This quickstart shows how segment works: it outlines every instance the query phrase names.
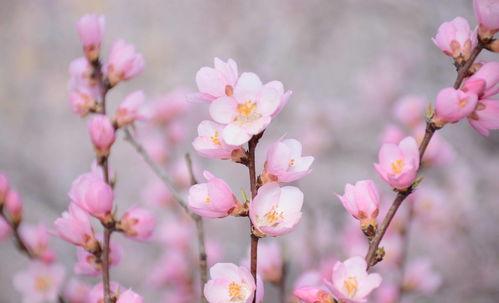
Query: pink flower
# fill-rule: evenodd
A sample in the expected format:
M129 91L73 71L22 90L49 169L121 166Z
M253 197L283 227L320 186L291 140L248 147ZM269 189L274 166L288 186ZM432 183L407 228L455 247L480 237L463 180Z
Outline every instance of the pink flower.
M198 129L198 137L194 140L192 144L194 148L198 153L200 155L207 158L220 159L231 159L232 155L234 151L241 150L241 147L237 146L229 145L224 141L222 137L222 132L225 126L208 120L204 120L199 124Z
M409 264L406 273L404 277L404 285L403 283L404 290L414 292L421 292L426 294L430 294L434 292L439 288L442 283L442 277L432 269L432 263L427 259L421 258L413 261Z
M489 136L491 130L499 129L499 99L485 98L480 100L475 111L468 117L468 121L474 129L484 136Z
M20 272L15 275L13 280L15 289L22 293L23 297L23 302L28 303L35 303L48 301L53 302L56 300L58 293L63 281L65 273L64 268L60 265L56 264L50 265L36 261L32 261L26 271Z
M104 35L105 25L105 20L104 16L100 16L95 14L87 14L80 18L77 24L77 27L81 42L82 42L84 51L86 57L89 61L93 61L97 59L99 55L100 47Z
M220 218L225 217L237 210L242 206L233 194L227 183L223 180L216 177L208 171L204 171L203 175L207 179L207 183L194 184L189 190L188 201L189 208L195 213L201 216L211 218Z
M1 172L0 173L0 205L2 205L3 204L7 194L9 190L10 184L9 180L6 175Z
M74 91L70 92L70 101L73 113L77 114L83 117L87 116L90 112L95 110L97 104L94 98L92 98L91 94L87 93L84 93L80 91Z
M9 224L4 218L0 216L0 243L4 240L11 234L12 230Z
M115 115L114 120L118 128L126 125L131 124L136 120L143 119L143 116L139 114L139 110L140 106L144 103L145 97L143 91L135 91L128 95L118 108Z
M69 68L70 79L68 83L68 91L81 91L83 90L94 98L98 96L99 86L95 80L91 77L93 68L85 57L80 57L75 59L70 63Z
M418 125L424 121L426 101L424 98L417 96L407 96L397 101L394 108L394 114L395 118L406 125L410 127L414 127Z
M329 288L337 299L346 303L359 302L366 302L368 295L381 284L382 280L381 276L375 273L370 274L366 271L367 263L361 256L356 256L350 258L343 262L338 262L334 265L332 276L327 278L324 282Z
M465 91L472 91L478 95L479 99L486 98L496 95L499 91L499 62L492 61L494 62L488 62L482 65L479 70L470 77L464 84L462 90Z
M112 220L112 213L114 195L113 190L110 185L103 181L101 177L93 173L86 173L79 176L73 183L71 189L68 194L72 202L74 203L89 214L103 221L107 221Z
M130 289L128 289L120 295L116 303L141 303L143 302L143 298L141 296L134 292Z
M266 183L266 184L259 188L258 193L250 204L249 213L250 218L256 233L260 236L279 236L292 232L300 220L302 215L301 209L303 202L303 194L297 187L288 186L280 188L278 182Z
M443 23L439 28L435 38L432 39L436 46L445 54L455 59L460 62L469 59L472 49L477 45L476 32L472 31L471 30L467 20L462 17L457 17L451 21Z
M376 219L379 212L379 194L375 183L371 180L364 180L356 182L356 185L346 184L345 188L345 192L343 196L336 194L336 195L340 200L347 211L356 219L360 220L362 229L367 230L371 224L374 228L377 226Z
M494 34L499 30L499 3L495 0L473 0L473 6L476 19L479 26L479 32L480 38L485 40L493 38Z
M227 144L238 146L244 144L253 136L263 131L268 125L281 108L281 104L287 102L288 95L284 94L284 90L281 82L273 81L263 85L258 76L253 73L243 73L236 84L232 97L221 97L213 101L210 106L210 116L217 122L226 125L222 132L222 137Z
M103 283L101 282L97 284L90 290L86 303L103 303L104 301L104 294ZM117 298L119 295L125 291L124 287L122 286L118 283L111 281L110 284L111 297Z
M230 58L226 63L218 58L214 58L214 68L208 67L202 67L196 74L196 82L200 93L189 95L190 101L197 102L204 102L208 103L220 97L229 96L229 97L233 95L234 89L238 79L238 71L236 62Z
M95 115L89 120L88 125L88 130L93 144L97 154L100 156L106 156L110 153L110 149L116 138L115 135L115 131L111 121L107 116L99 114L100 115Z
M477 102L477 95L472 92L466 92L449 87L441 90L436 98L435 112L433 120L437 125L442 126L447 123L455 123L468 116L475 109Z
M407 188L415 181L419 165L419 153L417 144L414 138L410 137L405 137L398 145L389 143L383 144L379 152L379 163L374 164L376 170L382 179L391 186L401 190Z
M5 205L4 205L8 212L11 217L12 221L16 224L18 224L22 219L23 203L20 196L18 192L12 189L10 189L7 193L7 194L5 198Z
M104 73L107 77L111 87L115 85L121 81L125 81L138 75L143 71L144 65L144 60L141 54L136 53L134 46L130 44L126 44L125 41L120 39L113 43L110 50L108 62L104 67Z
M248 303L252 302L256 287L254 280L249 270L245 267L239 267L231 263L216 263L210 270L211 279L204 285L204 295L209 303L229 302Z
M94 254L88 252L81 247L77 247L77 261L74 267L74 272L79 275L94 276L99 275L102 271L102 263L98 261ZM110 242L109 253L109 263L110 267L114 267L120 263L123 253L122 247L115 241L112 238ZM102 236L99 235L97 238L102 241Z
M281 140L281 138L270 147L267 153L267 158L265 164L265 169L262 175L262 180L264 183L274 181L287 183L295 181L309 174L311 171L310 167L314 160L314 157L310 156L302 157L302 146L300 142L294 139Z
M20 234L25 244L34 255L42 261L46 263L51 263L55 257L55 253L49 246L48 228L42 223L35 226L32 226L24 224L20 227Z
M154 215L150 212L144 209L136 207L131 207L133 208L128 209L117 224L117 228L121 229L127 237L135 240L142 241L148 240L151 236L155 226L155 219Z
M87 215L80 207L73 203L71 203L68 211L63 212L62 217L55 220L54 224L56 228L56 234L64 240L78 246L81 246L89 251L93 251L97 249L99 245L94 235L94 231L90 221Z
M90 289L88 284L75 278L71 278L65 288L64 294L64 298L68 300L68 303L86 303L87 301L88 294Z
M334 301L331 295L325 291L314 287L305 286L294 290L293 295L295 296L303 302L308 303L333 303Z

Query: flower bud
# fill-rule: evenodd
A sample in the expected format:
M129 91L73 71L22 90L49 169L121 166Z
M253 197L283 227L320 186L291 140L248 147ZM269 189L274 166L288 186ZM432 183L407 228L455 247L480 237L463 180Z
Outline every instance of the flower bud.
M95 14L87 14L80 18L77 24L77 27L81 42L82 42L83 46L84 53L89 62L95 61L99 56L100 48L104 33L105 27L105 20L104 16L100 16Z
M115 135L115 130L110 119L107 116L98 114L94 116L88 123L88 130L93 144L95 149L98 156L106 156L110 153L110 149L116 138Z
M123 231L126 236L132 239L143 241L148 240L151 236L155 226L155 218L153 214L146 210L141 208L132 207L122 216L120 220L117 224L117 228Z

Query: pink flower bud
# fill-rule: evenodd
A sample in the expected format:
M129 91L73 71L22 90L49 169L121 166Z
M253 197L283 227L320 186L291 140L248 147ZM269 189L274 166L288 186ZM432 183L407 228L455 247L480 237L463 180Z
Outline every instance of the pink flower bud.
M78 91L72 91L69 97L73 113L80 115L81 117L85 117L87 115L93 110L95 110L97 103L91 95Z
M125 213L121 218L117 225L117 229L123 230L124 234L128 237L135 240L142 241L148 240L151 236L155 226L155 219L154 215L150 212L144 209L136 207L131 207L133 208L128 209Z
M365 302L368 295L375 289L380 286L382 279L380 275L376 273L369 274L366 270L367 264L363 257L358 256L350 258L343 262L337 262L334 267L332 275L326 278L324 282L332 292L336 299L350 303L357 302Z
M88 125L88 130L93 144L95 148L96 152L99 156L106 156L110 153L110 149L116 138L115 135L115 131L111 121L107 116L98 114L94 116L89 120Z
M62 217L55 220L54 224L56 228L56 234L64 240L78 246L81 246L89 251L94 251L100 247L94 235L94 231L90 221L86 213L80 207L73 203L71 203L68 211L63 212Z
M376 170L382 179L391 186L398 189L403 190L407 188L416 180L417 172L419 168L419 153L417 144L415 139L411 137L405 137L398 145L390 143L383 144L379 152L379 163L374 164Z
M9 190L10 184L9 180L6 175L0 172L0 204L1 206L4 202L6 197Z
M189 100L193 102L203 102L208 103L220 97L233 95L234 89L238 79L238 71L236 62L230 58L226 63L218 58L214 58L214 64L215 68L207 67L202 67L196 74L196 83L200 93L189 95Z
M345 208L352 216L360 221L363 230L368 228L370 224L375 227L377 226L376 220L379 210L378 206L380 197L375 183L371 180L363 180L358 182L354 185L346 184L345 188L345 192L343 196L336 194Z
M491 130L499 129L499 100L490 98L486 98L479 101L475 111L468 117L468 121L474 129L484 136L489 136Z
M38 261L32 261L26 271L20 272L15 275L13 280L14 288L22 294L23 298L22 302L55 302L57 298L60 289L64 280L65 272L64 267L58 264L53 264L49 265Z
M20 226L20 234L25 244L29 249L37 258L46 263L50 263L54 260L55 256L55 252L49 248L49 240L48 231L47 227L43 224L39 224L34 226L24 224Z
M241 149L241 147L239 146L228 145L222 137L222 132L225 126L208 120L204 120L199 124L198 129L198 137L194 140L192 144L195 150L202 156L207 158L220 159L231 159L232 153Z
M120 39L114 42L110 50L108 62L104 67L104 72L111 86L115 85L121 81L125 81L138 75L144 70L144 60L141 54L136 53L134 46L130 44L126 44L125 41Z
M77 261L74 267L74 272L79 275L94 276L99 275L102 271L102 263L98 261L95 255L86 251L82 247L77 247ZM110 267L114 267L120 263L123 253L122 247L115 241L112 238L110 242L109 253L109 263ZM101 236L96 237L100 240L102 240Z
M472 75L464 84L462 90L465 91L470 91L476 93L480 99L487 98L496 95L499 91L499 62L492 61L494 62L488 62L482 65L479 70ZM484 84L479 81L484 81Z
M101 282L97 284L90 290L90 291L88 295L86 303L100 303L104 302L104 290L103 283ZM111 297L116 298L121 294L125 292L125 288L121 285L118 283L111 281L110 284L110 289Z
M131 124L136 120L143 119L142 115L139 114L139 110L141 106L144 102L145 98L143 91L135 91L128 95L122 103L118 108L115 115L114 120L117 126L118 127L122 127L126 125Z
M79 32L80 39L83 45L83 49L86 57L90 62L95 60L98 58L102 39L103 39L105 27L105 20L104 16L100 16L93 14L87 14L80 18L77 24L78 34Z
M128 289L120 295L116 303L141 303L143 302L143 298L139 295L134 292L130 289Z
M301 210L303 202L303 194L298 188L290 186L280 188L278 182L267 183L258 189L258 193L250 204L249 215L256 232L259 236L280 236L292 232L301 219L302 214Z
M487 40L493 38L494 34L499 30L499 3L495 0L473 0L473 6L476 19L479 26L479 35L482 40Z
M254 280L249 270L245 267L239 267L230 263L216 263L210 270L211 279L204 285L204 295L209 303L226 302L233 302L251 303L255 294L256 286Z
M330 294L323 290L313 287L305 286L294 290L293 295L295 296L303 302L308 303L332 303L334 302L333 298Z
M264 183L274 181L287 183L295 181L309 174L311 171L310 167L314 160L313 156L302 157L302 146L300 142L294 139L288 139L284 140L279 140L270 147L267 153L267 158L265 164L265 169L262 175L262 180Z
M227 216L242 206L240 204L225 181L216 177L209 172L205 170L204 175L208 182L194 185L189 189L188 203L189 208L195 213L201 216L211 218L221 218Z
M459 62L469 59L472 50L477 44L476 33L471 30L467 20L461 17L456 17L454 20L444 23L440 26L436 35L432 40L443 53L455 59Z
M114 195L113 190L110 185L103 181L101 177L93 173L87 173L79 176L73 183L71 189L68 194L72 202L74 203L89 214L103 221L107 221L112 219L111 211L112 213Z
M91 77L93 68L85 57L80 57L75 59L70 63L69 68L70 79L68 85L68 91L79 91L83 89L87 90L90 95L95 98L99 95L99 86L95 80Z
M66 298L69 302L67 303L86 303L87 301L88 294L90 290L90 288L88 284L75 278L71 278L65 288L64 293L64 298Z
M435 112L433 120L437 125L442 126L447 123L455 123L468 116L475 109L477 102L477 95L472 92L466 92L449 87L441 90L436 98Z
M7 194L5 200L5 206L14 223L15 224L19 224L22 219L23 203L19 194L17 191L10 189Z
M4 240L10 235L12 230L9 224L4 218L0 216L0 243Z

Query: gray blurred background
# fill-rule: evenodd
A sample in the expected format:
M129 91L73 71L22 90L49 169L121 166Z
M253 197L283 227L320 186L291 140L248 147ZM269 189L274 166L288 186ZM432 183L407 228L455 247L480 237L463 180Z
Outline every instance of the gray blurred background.
M178 88L195 91L195 73L201 66L212 66L214 57L235 59L241 71L254 71L265 81L279 80L294 93L286 108L267 131L260 146L259 163L263 163L265 146L284 134L290 137L316 139L320 148L308 151L316 157L313 173L298 184L305 194L307 212L298 232L284 237L285 242L299 243L307 233L307 219L317 216L329 225L330 234L320 234L321 254L325 255L340 244L338 239L346 214L332 192L343 192L344 183L370 177L386 189L371 167L377 159L380 136L386 123L393 120L390 106L407 93L421 95L431 101L440 89L453 83L456 74L451 59L440 53L431 40L440 24L461 15L475 24L470 0L333 0L211 1L177 0L109 1L3 0L0 5L0 31L2 67L0 73L0 168L11 178L13 186L21 192L25 203L25 221L32 223L43 221L50 225L68 205L67 193L73 180L80 174L87 171L94 156L84 121L70 112L67 88L69 62L82 54L75 24L81 15L91 12L105 14L107 25L103 46L105 57L113 39L123 38L145 56L146 68L142 75L113 89L108 96L111 108L116 107L127 93L141 88L150 99ZM442 129L441 134L456 150L456 162L430 172L421 186L444 179L456 189L449 201L466 214L467 233L449 240L434 230L435 234L414 236L412 253L428 255L444 278L444 284L434 296L407 297L407 302L496 302L498 294L499 222L499 181L498 131L485 139L464 122ZM150 173L120 134L113 149L111 164L118 172L117 199L122 212L127 205L140 203L140 191ZM145 285L145 277L160 249L153 243L142 244L119 239L128 250L121 264L111 272L113 278L144 295L147 302L158 302L160 296ZM246 252L248 243L246 219L209 220L206 228L227 250L223 261L238 262ZM26 258L18 253L8 240L0 244L0 302L20 302L20 296L12 288L11 274L25 268ZM232 163L198 158L189 143L196 134L188 133L184 145L175 148L180 155L187 151L192 153L199 169L209 168L217 175L229 179L236 193L242 187L248 188L245 169ZM69 274L75 258L74 247L54 238L53 243ZM192 106L191 130L207 115L207 106ZM299 264L292 263L287 292L301 269ZM314 123L324 126L323 133L307 132L308 126ZM265 302L275 302L276 291L269 285ZM238 227L227 231L227 223ZM494 58L489 53L481 58ZM341 253L330 252L342 258Z

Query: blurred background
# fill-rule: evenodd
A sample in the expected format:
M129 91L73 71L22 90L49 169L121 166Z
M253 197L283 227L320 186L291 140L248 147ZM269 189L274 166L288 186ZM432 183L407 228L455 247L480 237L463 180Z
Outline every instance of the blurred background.
M102 54L105 60L110 44L120 37L133 44L145 58L146 68L142 75L111 90L108 96L109 108L115 109L127 94L138 89L144 90L150 104L157 102L183 102L183 92L196 92L195 73L203 66L212 66L214 57L236 60L240 72L253 71L264 81L279 80L293 93L288 105L269 127L259 145L257 163L262 167L267 146L283 135L303 141L305 154L316 158L311 174L297 183L305 194L304 216L297 231L278 239L265 239L261 242L278 241L285 252L287 262L286 293L290 294L301 273L319 271L329 259L342 260L356 252L363 255L367 249L359 230L333 193L342 193L345 184L372 177L384 191L384 207L390 204L395 194L376 176L373 166L386 128L389 124L397 125L409 136L414 129L397 120L396 107L409 98L432 102L439 90L452 85L456 75L451 59L443 55L431 41L441 23L462 15L475 24L470 0L377 0L312 0L236 1L168 0L122 1L5 0L0 2L0 30L2 66L0 74L0 167L24 199L26 224L44 222L49 226L67 208L69 201L67 194L74 178L89 170L94 156L85 121L71 112L67 89L69 62L82 54L75 23L85 13L104 14L107 22ZM408 232L409 246L407 264L423 259L431 262L432 273L438 281L427 287L407 287L402 302L496 302L499 294L499 200L499 131L484 138L463 121L439 131L441 146L426 170L420 193L413 200L416 216ZM170 139L154 142L152 126L142 127L142 142L151 146L181 185L184 153L192 153L197 171L209 170L229 183L238 197L241 188L249 191L245 167L230 162L200 158L190 144L195 137L197 124L209 116L206 105L189 104L167 125L156 125L154 132L162 132ZM181 215L172 215L169 204L162 208L150 202L159 196L150 188L158 181L120 133L109 161L118 174L117 193L118 214L131 205L146 205L158 213L158 239ZM150 282L151 272L163 266L159 261L169 249L159 240L140 244L117 235L113 236L126 250L123 260L111 273L111 278L143 295L146 302L185 302L174 298L175 283L165 278ZM229 218L204 221L217 261L239 263L246 255L249 245L248 220ZM17 252L11 242L0 242L0 302L21 302L21 297L12 287L12 274L26 268L27 258ZM76 257L74 247L54 237L52 243L70 278ZM374 270L382 273L387 285L399 285L397 267L390 267L390 247L398 244L385 243L388 260ZM267 284L265 302L277 302L278 288ZM408 203L397 217L398 223L406 224ZM373 294L372 302L391 302L386 296ZM484 53L479 60L492 60L494 56ZM398 263L397 248L393 248L393 262ZM83 278L92 285L100 278ZM187 236L196 253L195 238ZM198 300L184 298L187 303Z

